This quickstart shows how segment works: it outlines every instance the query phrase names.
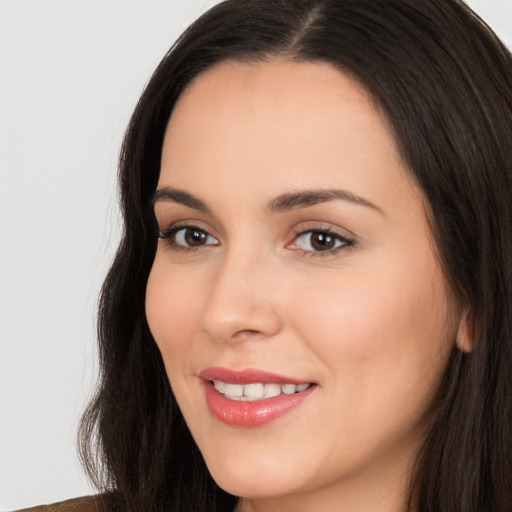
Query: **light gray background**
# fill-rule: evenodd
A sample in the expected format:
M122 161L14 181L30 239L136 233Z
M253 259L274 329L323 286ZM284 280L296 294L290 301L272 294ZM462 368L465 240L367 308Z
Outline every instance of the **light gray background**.
M93 492L80 469L75 449L77 420L94 387L96 373L94 319L98 291L119 237L119 221L115 183L116 163L121 137L143 86L157 63L182 30L216 0L0 0L0 511L68 498ZM473 0L469 2L512 48L512 0Z

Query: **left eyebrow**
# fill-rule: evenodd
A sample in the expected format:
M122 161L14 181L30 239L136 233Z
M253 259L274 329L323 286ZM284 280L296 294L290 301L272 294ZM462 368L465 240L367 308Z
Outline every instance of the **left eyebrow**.
M370 208L384 215L384 211L371 202L346 190L336 189L322 189L318 190L308 190L282 194L271 201L267 206L267 210L271 213L280 213L292 210L310 207L322 203L337 200L345 201L362 206Z
M153 206L157 203L163 201L174 202L205 213L210 213L210 210L206 203L200 199L185 191L173 188L174 187L163 187L156 190L151 199L151 203Z

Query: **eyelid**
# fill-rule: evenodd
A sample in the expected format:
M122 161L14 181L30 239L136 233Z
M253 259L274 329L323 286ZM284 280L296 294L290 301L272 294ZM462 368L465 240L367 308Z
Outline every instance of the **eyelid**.
M219 238L217 235L213 234L215 230L208 224L200 220L194 219L189 219L185 218L178 220L170 219L163 216L161 220L157 218L158 234L158 238L161 238L161 235L166 235L175 230L188 228L197 229L206 233L207 233L215 238Z
M318 257L327 256L333 256L339 252L351 249L356 243L355 236L349 237L340 233L341 230L331 225L322 225L314 224L301 229L297 229L294 233L293 240L285 246L290 250L301 251L304 256ZM304 249L297 245L297 240L304 235L315 233L324 234L333 238L338 242L342 242L332 248L324 250Z
M174 226L169 228L164 231L159 230L158 239L167 239L174 235L175 235L181 231L185 231L189 229L194 229L201 232L205 233L209 237L216 238L204 229L197 226L191 225L184 226ZM209 244L212 245L214 244Z
M333 225L329 223L317 222L307 222L300 225L301 229L295 229L293 233L293 238L285 244L285 248L302 253L302 255L310 257L319 256L332 256L339 252L348 250L354 246L356 242L355 236L350 232L350 236L340 233L349 231ZM165 229L159 228L158 238L163 241L165 245L169 250L177 252L192 253L209 247L213 247L221 245L218 236L211 234L213 230L209 227L205 227L201 221L181 220L179 221L171 222ZM324 234L335 240L334 247L317 250L314 247L308 248L301 247L297 240L305 235L314 233ZM176 234L187 229L197 230L205 234L207 238L205 243L193 244L189 245L186 241L179 243L176 239ZM216 243L211 243L213 239Z
M211 234L209 230L199 225L195 222L188 221L178 221L180 222L171 223L166 229L159 229L158 239L165 243L166 248L172 251L177 252L192 253L208 247L213 247L221 245L219 241L215 236ZM200 231L206 235L206 243L197 245L188 245L185 243L178 243L175 236L181 231L185 231L189 229ZM208 243L208 238L215 240L215 243Z

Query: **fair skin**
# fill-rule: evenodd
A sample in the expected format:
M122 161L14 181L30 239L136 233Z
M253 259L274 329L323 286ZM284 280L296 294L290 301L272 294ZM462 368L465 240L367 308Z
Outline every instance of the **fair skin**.
M432 400L464 320L438 263L426 214L426 203L400 156L385 119L360 85L329 65L277 60L263 63L223 63L200 75L182 95L173 113L165 135L155 213L162 234L147 287L146 309L150 328L162 355L173 392L214 479L226 491L242 497L236 511L290 511L402 512L411 465L431 416ZM288 412L262 425L244 427L223 422L207 407L202 371L213 366L236 370L254 369L311 384L308 396ZM314 192L306 203L303 192ZM292 201L285 195L299 193Z

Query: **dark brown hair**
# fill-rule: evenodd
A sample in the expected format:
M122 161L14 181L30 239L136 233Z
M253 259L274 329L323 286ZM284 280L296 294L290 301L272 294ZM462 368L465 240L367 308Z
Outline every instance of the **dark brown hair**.
M439 392L435 415L411 479L410 509L420 512L503 512L512 510L512 299L512 56L484 23L461 0L228 0L214 7L190 27L165 56L149 82L133 114L123 144L120 167L121 198L125 224L121 244L102 291L99 315L101 378L99 391L82 419L81 452L88 470L100 488L111 489L128 511L231 511L237 499L225 493L213 481L176 405L159 352L147 327L144 304L146 284L156 249L157 230L150 200L157 184L164 133L176 101L190 82L203 71L224 60L259 61L282 57L297 61L325 61L358 80L370 93L388 118L404 160L428 199L432 226L445 274L457 296L468 307L475 349L469 354L454 350Z

